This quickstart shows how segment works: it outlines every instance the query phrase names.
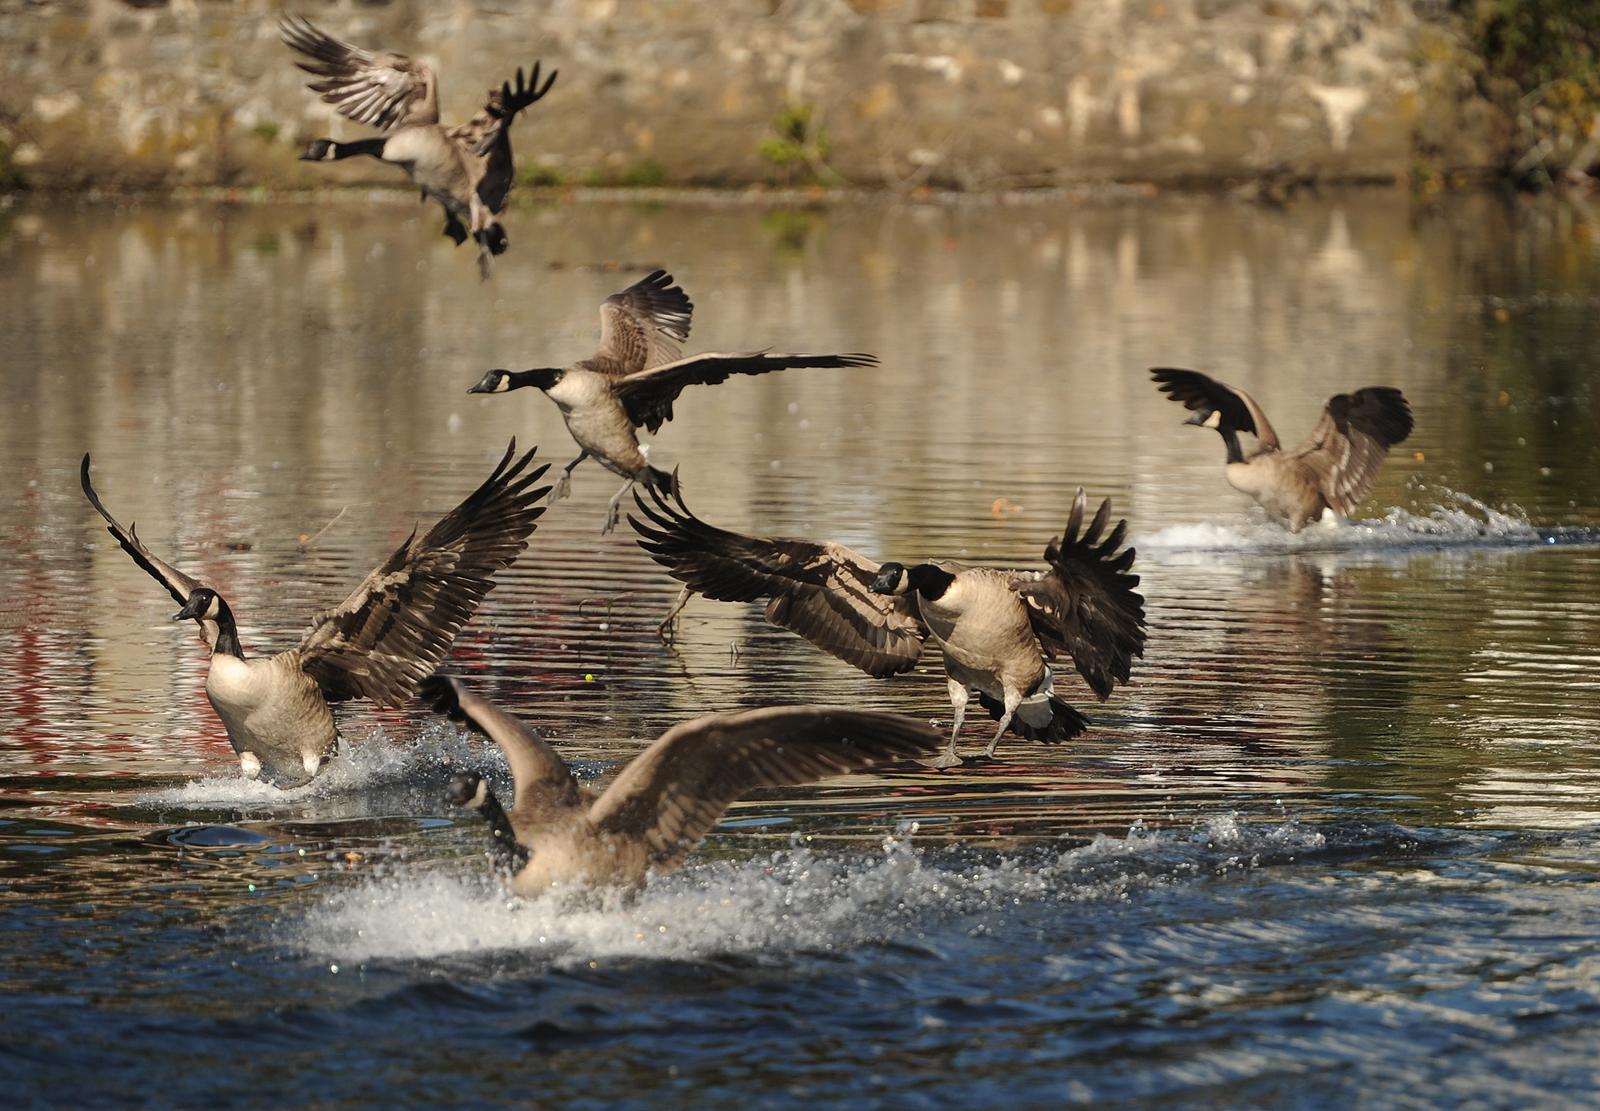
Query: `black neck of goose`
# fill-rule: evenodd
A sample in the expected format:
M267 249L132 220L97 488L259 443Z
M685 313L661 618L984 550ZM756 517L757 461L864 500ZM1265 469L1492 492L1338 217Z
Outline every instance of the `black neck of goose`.
M1236 430L1226 425L1222 425L1217 428L1225 443L1227 454L1227 463L1244 463L1244 458Z
M213 619L219 628L216 642L212 650L213 654L222 653L241 659L245 658L243 649L238 637L235 621L230 608L224 599L219 594L216 598L218 610L217 616Z
M527 864L529 856L528 850L518 841L509 819L498 799L485 783L483 800L475 807L490 826L493 846L491 852L497 868L509 874L515 874Z
M562 368L534 368L529 370L508 372L508 390L530 387L546 390L553 386L563 373Z
M908 584L920 596L929 600L936 600L941 598L954 580L954 575L932 564L924 563L910 568L907 572Z

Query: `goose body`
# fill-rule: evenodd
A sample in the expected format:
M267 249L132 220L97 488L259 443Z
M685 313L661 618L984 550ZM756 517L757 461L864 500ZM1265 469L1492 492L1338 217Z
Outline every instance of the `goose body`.
M1196 371L1158 367L1150 373L1162 392L1194 413L1187 422L1218 431L1226 447L1225 477L1230 486L1252 498L1271 516L1295 532L1328 516L1349 517L1371 490L1388 449L1409 437L1414 421L1404 394L1391 387L1368 387L1329 398L1320 421L1307 439L1292 449L1284 450L1265 414L1249 394ZM1246 456L1238 439L1240 433L1255 435L1256 450Z
M675 482L669 496L652 488L650 504L634 495L644 519L630 518L645 551L686 586L665 627L692 592L727 601L767 600L766 618L876 678L914 669L929 638L941 649L954 716L949 742L934 766L957 765L956 742L972 695L999 723L987 752L990 756L1007 730L1032 740L1063 741L1078 734L1088 722L1056 692L1050 661L1068 657L1101 701L1130 676L1133 657L1142 655L1145 636L1142 597L1134 591L1133 548L1121 550L1126 522L1109 529L1110 500L1085 524L1086 496L1079 489L1064 532L1045 547L1046 571L1007 571L928 562L914 566L876 562L834 542L748 536L713 527L690 513Z
M312 780L337 748L338 732L330 704L360 696L388 706L401 706L413 696L417 682L439 662L492 585L492 576L520 554L544 509L538 504L549 488L533 486L547 467L528 469L533 451L515 460L514 442L490 477L419 540L415 532L340 605L315 616L298 645L272 656L247 658L230 605L219 592L160 560L143 545L133 526L125 528L104 508L89 479L90 456L83 456L80 479L85 495L124 550L183 606L173 619L195 619L211 652L205 689L247 776L290 789Z
M527 80L519 67L514 81L489 90L482 109L466 124L448 128L439 121L439 83L432 68L403 54L367 50L328 35L302 17L282 17L278 25L283 42L308 60L296 64L319 79L307 86L347 118L385 131L383 137L346 143L324 138L313 141L301 157L304 161L334 161L356 156L369 156L402 169L425 198L437 201L445 211L444 234L460 246L469 236L478 244L480 272L487 278L490 272L490 257L505 252L509 242L501 223L515 174L509 132L517 113L546 96L555 80L556 70L541 84L539 64L535 64Z
M513 892L528 897L592 887L637 888L652 874L675 869L733 802L762 786L793 786L932 753L940 738L922 724L890 714L833 707L788 706L709 715L672 727L626 766L603 793L580 787L561 758L529 726L468 690L460 680L438 674L424 683L421 694L440 712L494 741L504 752L514 780L514 805L507 812L475 773L455 778L450 797L479 811L490 823L497 861L508 874Z
M610 532L618 521L620 502L637 481L656 488L669 482L669 475L650 464L636 432L642 426L655 433L673 414L673 405L685 386L719 384L734 374L756 375L799 367L834 368L876 365L876 358L867 354L796 355L766 352L710 352L682 358L678 344L687 339L695 306L667 272L658 269L632 285L602 302L600 346L593 355L568 366L512 371L500 368L488 370L469 393L496 394L529 387L540 388L557 406L570 433L582 451L564 468L553 497L566 496L571 472L589 456L627 481L609 503L603 533Z

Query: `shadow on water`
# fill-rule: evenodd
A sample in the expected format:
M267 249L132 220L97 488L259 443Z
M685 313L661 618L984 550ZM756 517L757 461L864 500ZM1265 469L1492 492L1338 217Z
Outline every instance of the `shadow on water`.
M1206 198L1020 207L845 205L788 214L736 207L543 206L517 211L516 245L486 286L412 206L18 206L0 239L0 423L0 620L10 649L0 656L0 1075L23 1103L114 1104L156 1089L175 1105L515 1101L791 1106L828 1098L918 1106L1092 1102L1327 1107L1385 1093L1392 1105L1557 1103L1593 1091L1595 856L1600 794L1600 446L1592 361L1600 288L1588 212L1560 202L1459 198L1422 210L1384 193L1331 194L1277 213ZM1129 517L1151 634L1133 683L1101 705L1064 673L1093 727L1067 747L1003 743L998 758L939 775L908 768L758 796L734 808L683 873L655 879L636 901L562 906L508 900L491 880L482 827L446 806L442 786L465 766L510 789L501 756L421 713L342 708L343 750L323 779L292 793L243 782L204 694L204 653L160 592L109 541L76 487L77 458L92 449L102 495L160 553L220 584L240 616L247 650L284 646L403 539L481 480L513 434L558 465L575 450L544 399L467 397L484 367L558 363L592 349L600 299L655 264L671 267L698 306L691 349L875 350L877 371L797 371L686 394L653 445L707 521L748 532L835 538L873 557L1034 567L1081 484ZM587 465L458 643L451 666L541 729L597 781L672 723L710 710L802 701L871 705L949 724L938 666L874 683L762 621L760 608L692 600L673 646L654 634L677 589L626 535L596 536L613 478ZM1289 537L1224 485L1216 437L1188 427L1148 383L1150 365L1195 365L1252 391L1292 443L1332 393L1380 381L1403 387L1418 420L1355 522Z

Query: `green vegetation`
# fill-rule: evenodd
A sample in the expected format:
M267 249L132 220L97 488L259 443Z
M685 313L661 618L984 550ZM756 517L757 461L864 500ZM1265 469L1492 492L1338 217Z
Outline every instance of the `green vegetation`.
M1483 92L1510 115L1517 131L1510 169L1518 179L1533 184L1563 170L1587 171L1600 159L1600 0L1480 0L1469 11L1469 31L1485 68Z
M278 124L268 121L262 121L254 125L251 130L255 136L268 143L275 142L281 132Z
M669 184L669 175L665 166L654 158L645 157L616 172L605 169L596 169L585 175L582 183L591 187L615 187L654 188Z
M770 236L774 249L781 255L793 256L802 253L813 233L823 220L823 213L815 209L775 208L762 215L759 226Z
M814 124L814 107L808 104L789 105L774 117L771 125L774 134L758 143L757 153L766 162L781 172L784 184L795 184L797 180L814 182L830 173L823 164L828 152L828 140L825 130ZM816 172L820 166L821 174Z
M527 188L555 188L565 184L565 177L560 170L546 163L536 162L531 164L526 164L518 170L516 180L518 185Z

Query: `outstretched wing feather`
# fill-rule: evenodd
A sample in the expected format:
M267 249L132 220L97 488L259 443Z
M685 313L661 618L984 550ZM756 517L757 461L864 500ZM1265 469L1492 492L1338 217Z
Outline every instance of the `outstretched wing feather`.
M613 385L634 425L643 425L652 433L672 417L672 404L686 386L697 384L718 384L734 374L757 375L791 368L843 368L876 366L878 361L874 355L863 353L813 355L758 352L709 352L646 368L622 376Z
M670 497L652 486L650 504L634 493L643 520L629 515L643 549L671 575L705 597L723 601L769 600L765 614L770 623L793 631L825 651L877 678L912 669L920 657L927 632L903 597L874 594L868 589L880 566L843 545L829 542L747 536L709 525L688 511L675 476Z
M1115 684L1129 680L1133 658L1142 656L1146 637L1143 597L1134 590L1140 579L1130 571L1136 550L1129 548L1119 551L1126 535L1126 521L1120 521L1108 532L1110 499L1103 500L1087 528L1083 527L1087 496L1080 487L1062 536L1049 542L1044 555L1050 571L1015 575L1015 587L1027 606L1033 629L1048 657L1069 654L1076 668L1101 700L1108 697Z
M651 864L662 868L674 865L710 831L729 805L760 787L798 786L829 777L931 754L939 748L942 738L925 724L892 714L835 707L790 706L711 715L675 726L652 744L625 769L595 803L588 817L601 833L646 840Z
M548 465L529 468L535 450L515 459L515 440L489 478L420 539L413 533L338 606L316 616L299 647L303 669L315 678L330 701L362 697L393 707L403 706L415 691L416 684L432 672L493 585L493 575L508 566L524 548L545 508L537 503L551 488L537 485Z

